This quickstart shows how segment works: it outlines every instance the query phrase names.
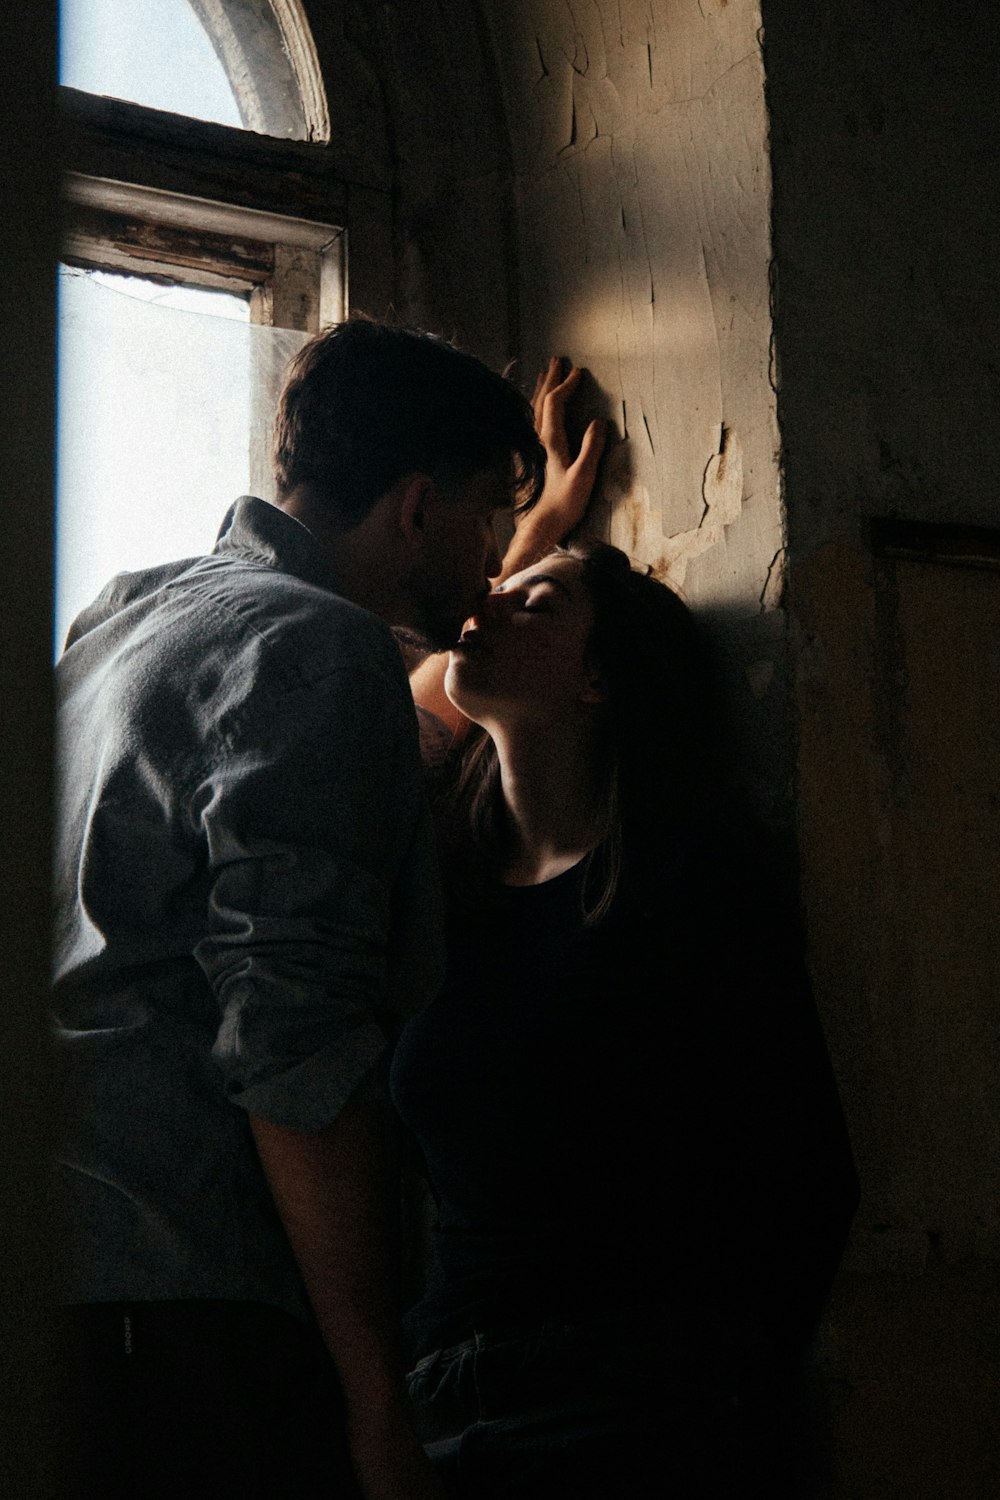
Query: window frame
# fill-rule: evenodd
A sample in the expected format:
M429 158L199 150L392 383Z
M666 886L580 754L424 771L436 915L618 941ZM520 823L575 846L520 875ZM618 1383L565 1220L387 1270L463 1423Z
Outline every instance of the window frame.
M245 124L241 129L62 86L58 89L63 179L63 262L77 267L111 271L249 296L251 323L309 333L347 317L352 308L383 316L392 305L395 276L391 168L374 165L349 139L333 142L320 66L301 0L191 0L230 80ZM251 423L251 483L261 487L269 468L258 434L270 430L273 395L260 390L252 397L260 407ZM312 138L260 134L253 125L281 129L281 108L287 124L297 108ZM276 78L268 78L268 60L281 52ZM299 96L293 110L287 98L291 75Z
M64 258L71 264L162 278L186 284L249 292L252 322L311 332L348 314L346 243L350 191L329 145L275 138L63 87L60 92L65 140Z
M330 140L330 121L325 89L312 35L301 0L187 0L212 45L230 83L244 127L265 135L326 142ZM257 59L264 56L269 60L263 68Z

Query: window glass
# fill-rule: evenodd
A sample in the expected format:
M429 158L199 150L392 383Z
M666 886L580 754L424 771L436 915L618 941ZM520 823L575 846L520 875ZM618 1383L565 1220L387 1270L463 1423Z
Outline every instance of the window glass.
M233 91L208 36L186 0L60 0L60 82L83 91L113 97L191 117L239 127L243 124Z
M231 501L251 488L251 439L262 440L288 360L309 335L248 324L248 302L228 294L62 267L60 273L55 641L58 652L73 618L115 573L210 551L223 516Z

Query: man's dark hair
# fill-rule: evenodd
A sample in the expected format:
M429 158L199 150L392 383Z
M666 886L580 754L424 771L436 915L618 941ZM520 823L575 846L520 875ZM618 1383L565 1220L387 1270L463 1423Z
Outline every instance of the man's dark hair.
M545 454L535 430L530 403L510 382L442 339L421 331L358 318L330 327L306 344L294 359L279 402L274 431L274 470L279 496L305 483L347 528L363 520L379 497L407 473L427 473L442 484L461 482L484 470L511 476L512 499L522 504L536 500L544 477Z

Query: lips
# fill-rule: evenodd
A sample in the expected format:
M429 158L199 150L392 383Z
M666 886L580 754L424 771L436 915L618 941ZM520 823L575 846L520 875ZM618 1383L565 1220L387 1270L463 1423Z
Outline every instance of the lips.
M458 642L454 648L463 650L480 649L483 643L478 623L475 617L471 617L465 624Z

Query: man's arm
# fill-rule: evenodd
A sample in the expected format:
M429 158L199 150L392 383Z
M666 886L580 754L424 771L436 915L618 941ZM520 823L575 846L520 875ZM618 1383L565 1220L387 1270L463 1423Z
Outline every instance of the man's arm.
M305 1282L323 1338L337 1366L346 1398L348 1442L365 1500L431 1500L440 1493L412 1429L397 1351L398 1284L398 1173L393 1129L387 1101L362 1097L350 1101L332 1124L316 1132L294 1131L250 1115L251 1128L266 1176Z
M411 865L431 877L412 716L396 644L380 626L350 616L333 668L320 674L326 658L307 655L316 635L277 641L262 658L242 704L222 724L225 733L191 798L208 858L208 929L194 951L219 1005L220 1023L213 1051L229 1099L245 1111L258 1155L345 1394L350 1450L365 1500L428 1500L437 1494L433 1475L410 1426L395 1338L398 1191L388 1105L371 1086L384 1080L388 1042L398 1018L388 979L399 919L393 916L395 894ZM342 624L331 609L330 630Z

